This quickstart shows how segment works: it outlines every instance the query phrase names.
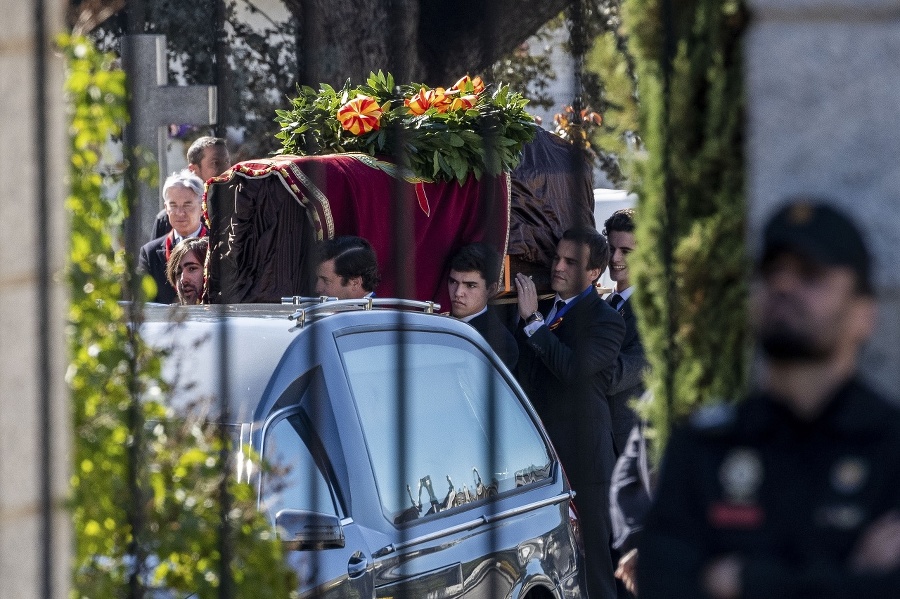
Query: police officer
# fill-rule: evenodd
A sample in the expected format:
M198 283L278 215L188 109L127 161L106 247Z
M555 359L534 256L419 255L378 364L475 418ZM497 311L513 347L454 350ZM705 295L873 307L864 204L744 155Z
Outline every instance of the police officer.
M900 411L862 383L856 374L859 351L874 330L876 315L868 253L860 233L846 216L824 204L795 199L778 212L767 224L752 296L752 322L762 353L762 372L757 388L746 401L735 406L700 410L685 429L673 433L663 464L657 497L648 517L639 552L637 590L641 599L659 597L765 598L773 597L848 598L900 597Z

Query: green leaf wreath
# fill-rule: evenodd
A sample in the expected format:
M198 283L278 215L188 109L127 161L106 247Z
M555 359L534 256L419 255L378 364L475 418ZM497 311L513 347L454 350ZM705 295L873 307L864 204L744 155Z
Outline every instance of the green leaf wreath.
M464 182L471 173L478 179L485 173L493 175L513 169L520 162L523 146L534 137L536 130L534 119L525 109L528 100L505 85L485 86L479 78L463 77L449 89L433 88L417 83L395 86L393 75L380 72L371 74L364 85L353 87L349 80L338 90L324 83L318 91L308 86L300 87L288 110L277 110L276 120L282 129L274 136L282 142L280 153L300 155L357 152L400 160L405 157L414 176L424 180L440 180Z

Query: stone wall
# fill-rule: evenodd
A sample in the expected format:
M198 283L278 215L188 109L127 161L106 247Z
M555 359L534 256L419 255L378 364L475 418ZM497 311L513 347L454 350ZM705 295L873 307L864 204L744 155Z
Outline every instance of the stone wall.
M824 195L857 217L875 254L881 313L878 333L864 356L864 373L874 384L895 397L900 396L896 383L900 378L900 275L900 181L900 1L896 0L748 0L754 19L746 43L748 126L748 182L751 240L756 240L763 221L787 195L798 194Z
M0 149L0 162L5 168L5 188L0 204L0 222L4 222L4 241L0 246L0 599L24 599L43 596L44 533L41 506L40 419L42 397L40 331L46 331L49 337L49 394L52 426L48 436L52 444L51 466L54 512L51 540L52 596L64 598L68 591L69 521L61 507L67 489L70 420L66 404L64 323L65 305L62 273L67 236L64 229L64 185L66 150L63 121L63 60L53 52L52 40L62 27L64 2L44 2L47 12L47 110L38 108L36 98L34 1L0 0L4 22L0 32ZM38 250L44 244L50 251L50 289L48 295L40 295ZM49 162L38 165L36 128L39 118L47 125ZM37 212L40 176L47 182L49 217L40 221ZM44 305L50 317L42 318L38 309Z

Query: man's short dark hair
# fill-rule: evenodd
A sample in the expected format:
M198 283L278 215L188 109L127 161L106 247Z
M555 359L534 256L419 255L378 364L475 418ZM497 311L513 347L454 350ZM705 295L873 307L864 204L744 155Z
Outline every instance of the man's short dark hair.
M203 158L205 149L209 147L220 146L227 150L226 139L208 136L203 136L194 141L189 148L186 155L189 164L199 166Z
M205 264L208 248L208 238L202 238L193 237L184 239L175 246L172 250L166 265L166 278L173 288L177 288L178 269L183 258L189 254L193 254L201 264Z
M460 272L470 272L477 271L485 281L488 287L499 282L501 267L501 259L497 251L487 244L480 242L475 242L462 247L453 257L450 263L450 269Z
M599 232L595 228L587 226L576 226L565 231L561 239L573 242L577 244L587 246L589 250L587 266L588 270L595 268L599 269L601 273L607 268L610 255L607 239Z
M319 263L334 259L334 271L342 280L342 284L347 284L351 278L362 277L362 287L369 292L373 291L380 281L376 255L370 243L364 238L348 235L326 240L321 243L318 251Z
M626 208L615 211L604 223L603 235L607 236L613 231L629 233L633 233L635 229L635 223L634 219L635 211L633 208Z

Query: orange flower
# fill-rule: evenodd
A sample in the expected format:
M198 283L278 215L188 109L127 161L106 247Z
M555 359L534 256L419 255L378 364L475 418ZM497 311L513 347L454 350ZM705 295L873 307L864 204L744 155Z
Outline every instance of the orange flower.
M477 95L484 91L485 86L481 77L476 76L473 80L467 75L465 75L454 84L451 89L459 90L464 93L469 93Z
M453 100L452 96L457 93L454 89L449 91L439 87L432 90L433 94L432 105L438 113L446 113L451 107Z
M433 92L424 88L420 88L420 90L410 98L405 100L405 104L414 115L423 115L431 106L431 101L433 97Z
M450 110L468 110L474 107L477 101L477 96L473 95L466 95L464 96L458 97L452 100L452 102L450 106Z
M360 135L374 130L378 130L380 126L380 120L383 110L373 98L364 95L360 95L349 101L338 110L337 117L343 128L355 135Z
M428 90L423 87L410 98L405 100L405 104L414 115L423 115L428 109L433 108L438 112L442 113L447 111L450 107L452 99L448 95L444 88L436 88L432 90Z

